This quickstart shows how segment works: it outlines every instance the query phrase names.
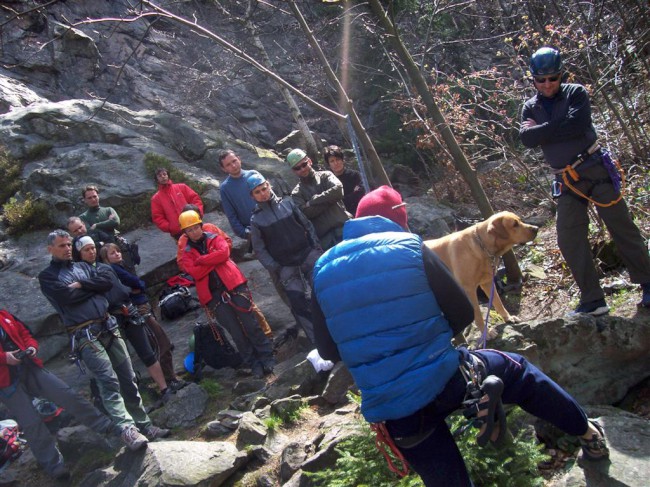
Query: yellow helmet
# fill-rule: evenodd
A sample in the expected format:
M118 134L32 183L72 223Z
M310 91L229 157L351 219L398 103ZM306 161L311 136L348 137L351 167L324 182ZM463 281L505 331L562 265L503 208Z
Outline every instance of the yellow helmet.
M183 230L194 225L202 223L201 218L197 212L192 210L188 210L180 214L179 221L180 229Z

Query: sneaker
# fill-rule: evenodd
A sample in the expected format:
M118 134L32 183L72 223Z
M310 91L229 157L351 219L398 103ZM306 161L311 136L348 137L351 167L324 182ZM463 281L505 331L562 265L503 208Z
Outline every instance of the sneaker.
M143 448L147 445L148 441L147 437L140 433L135 425L130 425L123 429L121 434L121 438L127 447L132 451L136 451Z
M144 434L149 440L153 440L170 436L172 430L168 429L162 428L152 425L144 429Z
M592 435L591 439L587 440L583 438L580 439L583 455L583 459L594 461L606 459L609 457L609 450L606 444L606 442L603 429L599 423L589 419L589 423L597 429L598 433Z
M66 464L62 463L57 464L49 475L56 480L65 481L71 479L71 474L69 470L65 465Z
M587 314L594 316L600 316L609 313L610 309L605 300L603 299L597 300L585 303L581 303L576 309L568 314L571 316L582 313Z
M637 304L641 307L650 308L650 283L643 283L645 284L641 284L642 292L642 300Z

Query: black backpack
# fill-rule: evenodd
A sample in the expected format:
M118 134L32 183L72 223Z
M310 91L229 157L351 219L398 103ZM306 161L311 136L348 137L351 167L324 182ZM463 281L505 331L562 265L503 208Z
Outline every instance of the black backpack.
M238 350L230 333L223 327L215 322L211 321L207 323L197 323L193 329L195 346L194 353L194 372L195 378L200 380L202 368L206 365L216 369L227 367L237 368L242 362L242 358Z
M125 238L120 235L115 235L115 241L119 248L122 254L123 259L127 268L134 269L134 266L138 265L142 262L139 253L139 245L135 242L130 242Z
M186 313L199 307L198 300L192 296L189 288L185 286L175 285L176 286L164 288L159 297L159 305L162 318L168 320L172 320L178 318Z

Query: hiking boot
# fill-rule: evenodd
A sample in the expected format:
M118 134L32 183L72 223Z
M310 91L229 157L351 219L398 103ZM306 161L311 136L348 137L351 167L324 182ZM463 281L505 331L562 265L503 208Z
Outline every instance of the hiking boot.
M609 450L607 447L603 429L599 423L592 420L588 420L590 424L596 428L599 434L593 434L590 440L582 438L580 440L583 455L582 458L586 460L596 461L606 459L609 457Z
M260 379L264 377L265 373L264 374L264 369L261 363L260 362L256 362L251 368L251 373L254 378Z
M272 363L267 364L263 365L263 369L264 375L270 375L274 373L274 364Z
M62 463L57 464L49 475L56 480L63 481L69 480L71 476L69 469L64 465L66 464Z
M642 292L642 298L641 302L638 303L638 306L648 308L650 308L650 283L643 283L645 284L641 284Z
M171 392L175 392L185 387L189 384L188 382L182 379L178 378L179 379L172 380L168 382L168 387L173 391Z
M175 391L172 390L171 386L169 386L160 392L160 401L162 404L166 404L171 398Z
M170 436L172 430L168 429L162 428L152 425L151 425L144 429L144 434L149 440L153 440Z
M591 302L583 303L576 307L574 311L568 313L569 316L573 316L581 313L588 314L594 316L600 316L609 313L609 307L604 299L599 299Z
M148 441L147 437L140 433L135 425L129 425L122 430L121 437L122 440L128 448L132 451L136 451L143 448L147 445Z

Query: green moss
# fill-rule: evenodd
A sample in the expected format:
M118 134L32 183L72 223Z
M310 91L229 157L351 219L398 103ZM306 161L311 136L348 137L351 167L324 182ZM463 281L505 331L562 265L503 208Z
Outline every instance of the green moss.
M211 399L217 398L223 393L223 389L217 381L213 379L206 378L201 381L200 385L205 391Z
M53 144L44 142L42 143L35 144L26 148L26 152L25 159L31 161L39 159L46 156L49 153L53 146Z
M137 228L141 227L150 223L152 219L151 216L151 198L155 192L152 190L122 206L119 209L120 221L120 231L124 233Z

